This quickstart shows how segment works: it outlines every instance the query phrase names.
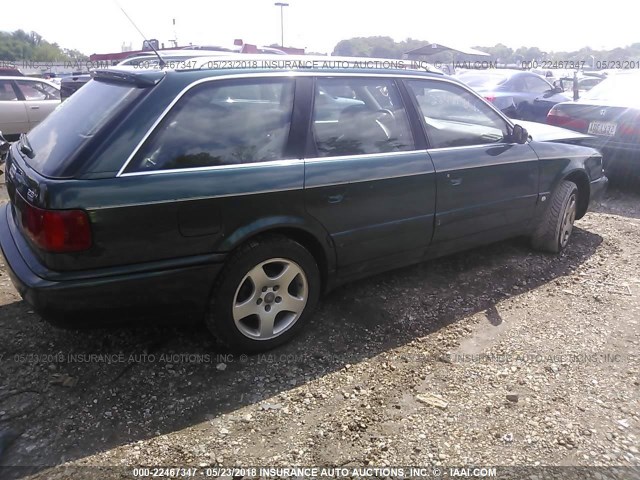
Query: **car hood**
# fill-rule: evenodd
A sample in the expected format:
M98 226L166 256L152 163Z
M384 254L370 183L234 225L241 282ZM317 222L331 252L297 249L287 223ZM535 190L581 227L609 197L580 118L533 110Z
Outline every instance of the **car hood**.
M515 123L519 124L527 130L531 138L535 141L552 141L563 142L568 141L571 143L579 143L583 140L593 138L591 135L586 134L563 128L536 122L517 120Z

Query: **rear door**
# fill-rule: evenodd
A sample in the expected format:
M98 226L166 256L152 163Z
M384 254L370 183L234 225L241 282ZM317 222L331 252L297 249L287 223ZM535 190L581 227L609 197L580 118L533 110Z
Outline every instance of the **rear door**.
M176 101L115 180L118 185L118 203L127 203L127 199L138 199L137 204L100 209L91 220L104 231L104 239L98 239L110 248L103 256L112 256L112 261L147 261L224 251L258 231L280 226L305 217L303 198L304 165L299 152L291 152L289 138L293 115L295 78L281 77L217 80L213 77L192 87Z
M311 129L312 135L305 161L305 203L307 211L325 226L336 247L338 267L346 275L385 266L420 257L431 240L435 207L435 187L434 168L418 129L413 128L399 86L393 78L363 77L318 77L314 89L314 105Z
M0 131L6 135L16 135L22 133L26 133L29 129L29 121L26 109L25 102L20 99L12 80L6 79L0 79Z
M524 231L533 214L538 194L538 157L528 144L518 144L508 141L510 126L502 117L470 91L452 82L435 80L408 80L407 84L423 117L425 130L429 144L429 153L435 166L438 192L435 230L433 244L441 244L454 241L458 244L476 244L505 236L515 231Z
M32 129L48 116L60 103L60 94L58 89L46 83L32 80L14 80L24 101L25 106L29 122L29 129Z

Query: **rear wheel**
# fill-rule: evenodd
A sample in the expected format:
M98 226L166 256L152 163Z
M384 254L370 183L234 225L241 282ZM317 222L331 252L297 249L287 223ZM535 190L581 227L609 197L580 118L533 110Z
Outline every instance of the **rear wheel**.
M271 235L252 240L237 250L228 261L213 292L210 312L206 320L209 328L219 340L231 348L254 352L268 350L284 343L297 334L311 316L319 297L320 289L320 273L314 257L300 244L286 237Z
M578 191L576 184L570 181L562 181L552 195L549 203L532 238L532 244L535 249L552 253L557 253L564 249L568 244L572 233L577 211Z

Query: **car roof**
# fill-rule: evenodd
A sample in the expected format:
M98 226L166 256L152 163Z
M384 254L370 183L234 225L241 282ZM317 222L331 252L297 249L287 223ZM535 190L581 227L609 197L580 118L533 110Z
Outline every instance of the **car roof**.
M45 83L46 84L54 87L59 90L59 86L54 83L53 83L48 80L42 78L25 76L8 76L0 75L0 80L10 80L29 81Z
M528 71L513 69L479 69L475 70L467 70L460 75L477 75L492 76L509 77L519 75L533 75L542 76L536 73Z
M337 70L359 70L371 73L377 70L394 71L419 71L443 75L441 70L425 62L418 63L407 59L391 59L364 57L354 57L307 55L254 54L237 54L220 59L215 56L207 57L198 57L195 61L196 65L194 69L207 70L241 70L262 69L269 70L302 69L316 71Z
M192 50L217 52L218 51L222 51L232 53L239 53L243 50L241 46L233 45L229 46L211 45L189 45L191 46L184 47L183 50L189 49Z

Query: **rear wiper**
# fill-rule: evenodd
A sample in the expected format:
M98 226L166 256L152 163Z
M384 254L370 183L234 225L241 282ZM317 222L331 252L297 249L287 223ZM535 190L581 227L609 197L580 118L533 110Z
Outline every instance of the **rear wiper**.
M19 141L19 148L20 152L21 152L31 159L34 157L34 152L29 142L27 135L23 132L20 136Z

